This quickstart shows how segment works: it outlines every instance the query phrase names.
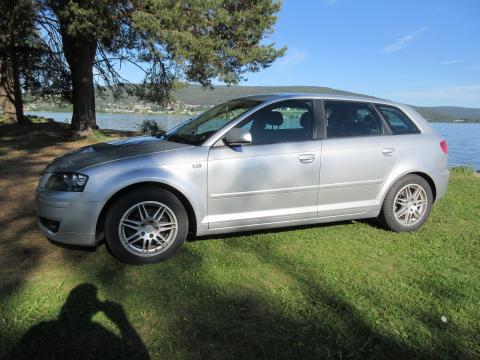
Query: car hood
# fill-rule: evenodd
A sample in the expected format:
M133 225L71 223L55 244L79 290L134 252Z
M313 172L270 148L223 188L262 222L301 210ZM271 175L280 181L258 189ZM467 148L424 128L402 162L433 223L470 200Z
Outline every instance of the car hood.
M172 142L163 140L150 136L137 136L113 141L86 146L65 154L57 158L47 166L45 172L71 172L78 171L85 168L104 163L140 155L148 154L152 153L172 151L190 147L190 145Z

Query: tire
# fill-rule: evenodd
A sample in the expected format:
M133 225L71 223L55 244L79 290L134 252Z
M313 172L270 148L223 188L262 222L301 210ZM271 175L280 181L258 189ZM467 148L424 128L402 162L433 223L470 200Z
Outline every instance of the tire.
M172 193L164 189L153 187L146 187L127 192L113 202L106 214L105 225L105 231L107 246L116 258L126 263L138 265L156 263L168 259L178 251L185 241L189 227L187 213L181 201Z
M403 177L393 184L387 193L379 216L380 223L387 229L396 232L408 232L417 230L424 224L430 214L433 202L433 197L432 190L428 182L423 178L414 174L410 174ZM414 200L414 195L418 189L417 200Z

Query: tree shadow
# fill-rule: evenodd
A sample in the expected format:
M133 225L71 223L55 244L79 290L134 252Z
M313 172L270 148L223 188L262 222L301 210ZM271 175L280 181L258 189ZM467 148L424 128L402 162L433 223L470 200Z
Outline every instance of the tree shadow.
M359 358L390 359L438 358L423 348L415 348L390 334L382 333L372 325L354 305L320 279L312 278L304 266L272 251L255 251L251 246L240 241L226 241L225 246L253 254L263 263L267 264L293 281L296 299L289 298L287 294L270 297L260 283L254 288L241 286L233 291L221 292L208 286L209 282L206 278L195 292L202 295L189 304L188 312L181 315L190 321L185 322L178 333L179 339L189 354L188 358L199 359L326 359Z
M247 243L239 241L226 241L226 246L253 254L263 263L293 279L300 303L294 304L286 297L287 307L280 295L274 298L266 297L260 285L254 289L248 288L230 293L220 294L212 289L211 295L206 297L208 303L197 300L186 317L192 321L182 329L183 344L190 352L192 358L229 359L259 358L270 359L328 359L335 358L412 359L447 359L451 358L474 359L477 355L467 344L462 343L461 338L472 338L473 334L463 329L444 327L442 336L435 330L440 324L432 319L426 325L435 334L432 344L409 344L389 331L379 329L340 291L329 286L325 279L312 277L302 263L275 252L273 248L256 251ZM209 306L214 301L215 306Z
M68 124L53 122L35 123L23 126L12 124L8 125L0 124L0 227L2 231L0 235L0 266L2 270L0 277L0 304L17 289L41 262L45 253L47 241L37 228L34 202L35 190L40 175L50 161L56 156L79 147L79 143L73 142ZM102 133L107 136L125 135L127 133L111 130ZM85 140L85 144L93 140Z
M97 289L93 284L83 283L71 291L56 320L40 323L30 328L21 338L12 354L11 359L149 359L149 354L139 335L129 322L124 310L120 304L109 301L100 301L97 296ZM91 319L100 311L119 329L119 336Z
M213 311L206 312L202 306L194 306L188 316L193 321L183 329L183 340L192 358L227 359L331 359L352 358L401 359L428 358L428 355L397 340L379 333L365 322L360 314L349 304L332 293L323 292L317 287L309 290L315 290L318 297L309 300L321 311L310 313L302 311L290 314L277 306L261 300L257 294L218 296L214 299L216 305Z

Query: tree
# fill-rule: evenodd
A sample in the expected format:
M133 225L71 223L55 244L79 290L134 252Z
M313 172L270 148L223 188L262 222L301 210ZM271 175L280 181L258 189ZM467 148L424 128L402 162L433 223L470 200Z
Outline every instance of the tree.
M275 49L274 44L263 44L264 37L272 31L281 4L274 0L195 0L183 1L161 0L44 0L39 2L38 20L53 54L58 54L59 49L63 49L63 58L56 56L67 64L71 74L71 100L73 104L72 129L78 136L86 135L96 126L95 111L95 84L106 85L117 91L123 89L134 93L143 99L163 103L170 101L176 80L197 82L209 87L213 78L231 84L239 82L246 72L257 71L268 66L278 57L282 55L285 49ZM140 86L132 87L120 76L119 69L126 63L133 64L143 72L144 78Z
M22 66L26 64L26 58L29 57L31 35L34 28L34 14L31 1L25 0L3 0L0 4L0 39L0 106L2 109L4 118L7 122L22 123L26 122L23 112L23 106L21 76Z

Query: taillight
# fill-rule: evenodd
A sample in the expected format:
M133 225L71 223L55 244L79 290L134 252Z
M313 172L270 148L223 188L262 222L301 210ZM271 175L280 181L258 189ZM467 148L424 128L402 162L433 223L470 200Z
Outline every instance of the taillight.
M442 140L440 143L441 150L442 150L444 154L447 154L448 152L448 145L446 141L447 140Z

